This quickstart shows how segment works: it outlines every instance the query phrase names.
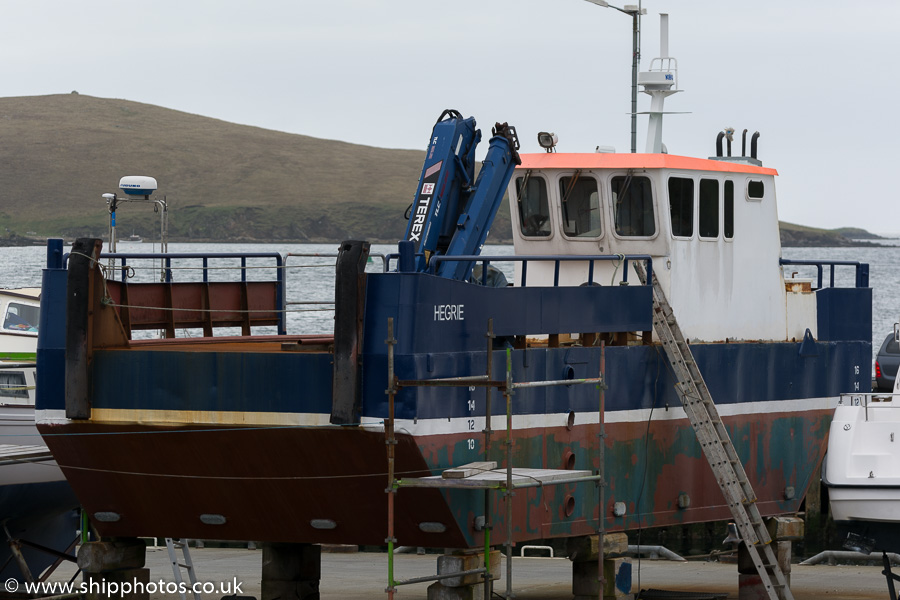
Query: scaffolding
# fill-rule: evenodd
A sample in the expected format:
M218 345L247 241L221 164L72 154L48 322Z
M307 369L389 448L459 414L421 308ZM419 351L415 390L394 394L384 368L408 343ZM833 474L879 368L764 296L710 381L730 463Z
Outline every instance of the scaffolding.
M396 343L393 318L388 318L388 334L386 342L388 349L388 417L385 422L385 439L388 462L388 535L388 586L385 590L391 600L398 586L436 581L479 574L484 582L484 599L489 600L491 593L491 492L500 492L506 503L506 599L512 599L513 496L515 489L592 482L598 487L598 529L599 544L598 563L599 597L602 597L604 582L603 574L604 502L604 462L605 458L604 379L604 345L600 344L599 377L591 378L522 382L513 382L511 349L506 347L506 377L502 380L493 380L493 319L488 321L487 333L486 371L484 375L417 380L401 380L396 377L394 366L394 347ZM484 490L484 567L438 575L399 580L394 579L394 548L397 541L394 528L395 496L401 487L412 488ZM484 440L484 461L445 469L440 476L395 479L395 397L401 389L411 387L484 387L486 392ZM512 463L513 431L512 414L512 397L517 389L592 384L596 384L598 391L598 415L599 427L596 456L598 469L589 470L513 468ZM504 394L506 408L505 469L499 470L490 458L492 433L491 394L493 388Z

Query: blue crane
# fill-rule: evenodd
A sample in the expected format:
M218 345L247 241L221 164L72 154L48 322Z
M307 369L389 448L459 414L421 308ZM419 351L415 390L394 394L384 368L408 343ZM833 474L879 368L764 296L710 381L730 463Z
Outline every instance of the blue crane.
M519 145L515 129L506 123L497 123L493 129L488 151L477 178L474 178L476 148L481 139L481 133L473 117L464 118L459 111L448 109L442 112L433 129L415 199L412 205L405 240L413 243L416 255L415 271L425 271L433 255L461 256L478 254L486 239L515 166L521 163L518 153ZM471 276L472 266L471 262L447 261L441 263L436 272L438 276L465 281Z

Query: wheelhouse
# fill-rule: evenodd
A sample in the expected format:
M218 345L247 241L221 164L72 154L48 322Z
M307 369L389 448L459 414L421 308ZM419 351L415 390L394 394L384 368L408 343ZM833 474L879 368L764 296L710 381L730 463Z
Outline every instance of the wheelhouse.
M651 254L657 274L689 337L710 342L729 339L778 340L801 338L808 327L815 333L815 308L796 322L788 323L788 304L796 302L788 297L779 261L781 255L774 181L776 170L752 164L660 154L577 154L549 153L525 155L509 186L516 254L539 255ZM624 281L636 281L636 275L625 277L614 262L594 267L600 285L618 285ZM560 278L571 286L587 283L588 264L568 263ZM552 281L550 273L529 273L529 283Z

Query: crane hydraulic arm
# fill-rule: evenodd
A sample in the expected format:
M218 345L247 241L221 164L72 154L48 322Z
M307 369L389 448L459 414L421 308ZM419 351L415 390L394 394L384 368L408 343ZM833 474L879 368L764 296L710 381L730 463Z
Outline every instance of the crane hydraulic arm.
M457 256L477 254L484 244L515 166L521 162L517 152L519 146L514 127L498 123L492 131L489 148L478 177L474 182L475 150L482 136L473 117L465 118L457 111L448 109L443 112L434 126L417 192L410 213L409 225L404 239L414 244L417 271L425 271L433 254ZM472 267L471 262L447 261L441 263L437 271L438 276L462 280L469 279Z

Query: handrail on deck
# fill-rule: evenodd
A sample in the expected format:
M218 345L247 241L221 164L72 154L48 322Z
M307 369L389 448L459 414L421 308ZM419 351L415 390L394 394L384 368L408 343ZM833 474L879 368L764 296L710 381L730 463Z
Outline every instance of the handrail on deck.
M164 283L172 283L172 259L202 260L202 283L209 283L209 259L240 259L240 267L234 267L240 270L240 283L247 283L247 259L274 259L275 265L267 268L275 268L275 310L278 316L278 333L282 335L287 333L285 313L286 293L285 275L283 267L284 261L281 255L276 252L243 253L239 252L221 253L117 253L101 254L99 259L120 259L122 267L121 278L122 283L126 283L127 277L127 260L157 260L164 261Z
M284 255L285 263L285 267L288 267L287 260L289 257L308 258L336 258L340 255L337 253L295 253L291 252ZM376 258L380 259L382 263L382 272L388 272L388 263L391 257L396 255L387 255L377 252L371 252L367 255L369 259ZM290 265L294 268L315 267L322 267L335 266L332 264L322 264L320 265Z
M123 267L121 277L122 281L126 281L126 273L127 259L140 260L165 260L165 282L171 282L172 278L171 265L171 259L187 259L202 260L202 266L195 269L202 270L203 283L208 282L209 259L226 259L241 258L241 267L234 267L241 270L241 281L246 281L247 263L247 258L275 258L276 265L267 268L276 268L276 279L283 283L283 276L282 272L283 260L282 256L276 252L254 253L242 253L231 252L227 253L104 253L100 255L100 259L120 259Z
M240 268L242 281L246 281L246 258L274 258L276 262L275 266L265 268L275 268L278 280L283 280L282 269L284 262L282 256L276 252L254 253L232 253L101 253L98 260L106 259L121 260L121 281L127 281L127 259L142 260L165 260L165 282L172 282L171 259L198 259L203 261L202 266L194 269L203 271L203 282L208 282L208 262L210 258L214 259L241 258L241 264ZM67 268L69 253L65 253L62 258L62 267Z
M864 410L865 421L869 421L869 408L881 408L900 409L900 394L894 394L891 392L868 392L866 393L842 393L838 402L838 406L851 406L862 407ZM896 404L892 401L897 400Z
M598 261L621 261L623 276L622 282L628 283L629 261L646 261L648 282L652 280L652 259L650 255L642 254L625 254L621 255L586 255L582 256L562 255L522 255L500 256L467 255L457 256L436 256L432 257L427 271L430 275L435 273L439 263L447 261L464 261L479 262L483 265L482 272L482 285L486 284L487 276L487 268L491 262L518 262L522 263L520 287L525 287L527 282L527 269L529 262L554 262L554 279L553 286L558 288L561 262L588 262L588 276L587 285L594 285L594 263Z
M779 258L779 265L816 266L818 275L818 284L814 290L818 290L823 288L823 279L824 267L830 267L830 279L829 287L835 288L835 266L852 266L856 268L855 288L865 288L869 287L869 267L868 263L862 263L858 261L820 260L798 260Z
M176 270L200 271L200 275L190 277L201 281L184 281L188 283L219 284L210 272L220 270L240 273L240 277L233 276L234 283L254 285L260 282L275 287L275 298L273 302L273 310L279 313L279 334L286 334L286 312L334 311L334 299L287 301L287 273L288 269L321 268L334 269L335 263L326 259L337 259L338 253L269 252L121 252L100 254L100 259L109 264L106 276L127 286L133 284L134 268L142 261L153 261L151 269L157 272L157 285L169 285L179 278ZM388 258L382 253L372 251L369 255L374 272L387 272ZM274 269L274 277L254 281L249 270ZM69 254L60 252L61 268L66 268ZM261 264L254 264L254 260L264 259ZM216 259L224 259L219 264ZM113 274L118 269L119 275ZM302 309L293 308L301 305Z
M275 279L263 283L274 284L274 304L273 311L277 316L277 330L280 335L286 334L285 304L286 306L286 287L283 258L278 252L262 252L252 253L230 252L222 253L210 252L208 253L102 253L97 260L109 260L113 266L117 260L120 262L121 284L125 286L134 285L148 285L144 283L136 284L128 284L129 274L128 261L148 260L161 262L160 270L161 280L156 285L173 283L172 272L172 259L197 260L203 261L201 266L188 268L202 271L202 284L210 283L208 274L210 269L219 269L223 267L210 267L209 259L240 259L240 266L224 267L228 269L240 270L240 283L248 285L247 272L250 268L275 269ZM274 259L275 264L261 267L247 265L247 259ZM62 266L67 269L68 253L62 256ZM228 309L218 309L218 312L228 312ZM207 314L217 311L207 310ZM174 310L173 306L168 310Z

